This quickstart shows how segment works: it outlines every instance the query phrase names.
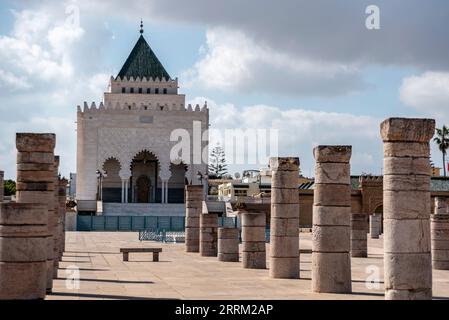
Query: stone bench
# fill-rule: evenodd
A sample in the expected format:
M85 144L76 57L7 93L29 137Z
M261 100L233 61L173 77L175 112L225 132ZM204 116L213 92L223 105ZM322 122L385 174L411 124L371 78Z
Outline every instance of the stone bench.
M129 261L129 253L144 253L149 252L153 253L153 262L158 262L159 260L159 253L162 252L162 248L122 248L121 247L120 252L123 253L123 261Z

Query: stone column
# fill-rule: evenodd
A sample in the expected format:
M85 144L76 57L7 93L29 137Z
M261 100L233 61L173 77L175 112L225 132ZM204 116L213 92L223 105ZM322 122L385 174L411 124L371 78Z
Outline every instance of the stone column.
M202 213L200 216L200 255L204 256L217 257L217 239L218 219L218 215L213 213Z
M359 214L353 213L351 216L351 257L367 257L367 220L366 222L367 215L363 214Z
M55 189L54 170L54 150L56 139L55 134L39 134L19 133L16 136L17 158L17 203L47 204L48 212L46 216L48 220L47 227L47 292L51 292L53 283L53 262L54 246L52 230L52 225L55 212L55 207L54 203L55 199L54 193Z
M371 215L370 215L369 219L370 235L371 239L379 239L379 238L381 231L382 218L381 215L375 214L375 213Z
M430 229L430 212L431 208L430 199L430 149L429 140L433 137L435 130L435 121L428 119L418 119L390 118L381 123L381 134L384 144L384 182L383 186L384 212L384 248L385 298L391 300L403 300L432 299L432 275Z
M299 192L298 188L299 168L299 158L289 157L279 158L270 158L270 168L272 172L271 203L270 238L270 262L269 275L273 278L299 278Z
M265 237L266 225L266 217L265 213L247 212L242 212L241 216L242 236L242 260L244 268L255 269L266 269L266 246L265 242L266 236Z
M2 171L0 171L0 203L4 201L4 172Z
M165 183L165 203L168 203L169 202L168 199L169 186L168 179Z
M47 254L48 232L47 228L48 218L48 206L42 204L2 203L0 206L0 300L17 300L44 299L46 294L47 273Z
M125 203L128 203L129 193L129 177L126 181L125 179Z
M54 214L50 232L53 236L53 278L57 280L58 274L57 276L59 265L59 244L60 240L59 225L60 216L59 197L59 175L60 156L54 156L54 164L53 168L54 172L54 186L55 184L54 193Z
M66 209L67 187L68 181L64 178L59 180L58 196L59 204L59 222L58 226L59 234L59 242L58 246L59 252L59 261L63 261L62 260L63 253L65 249L65 229Z
M431 217L431 239L432 259L432 263L433 269L440 270L449 270L449 216L447 202L447 197L435 197L435 204L434 213Z
M448 202L446 197L435 197L434 204L435 204L434 213L437 214L448 214Z
M312 246L312 291L327 293L348 293L352 292L351 277L350 241L351 197L350 172L350 159L352 150L351 146L319 146L314 149L314 155L316 162L314 192Z
M186 200L185 204L186 208L185 233L186 252L199 252L200 234L200 216L202 212L202 202L203 198L202 187L197 185L187 185L185 188L185 194Z
M239 262L239 230L236 228L218 228L218 260L226 262Z

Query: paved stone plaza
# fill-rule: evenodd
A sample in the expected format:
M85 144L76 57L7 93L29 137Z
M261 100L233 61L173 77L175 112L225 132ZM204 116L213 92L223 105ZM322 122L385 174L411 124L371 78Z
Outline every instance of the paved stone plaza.
M351 258L352 268L352 294L320 294L311 292L311 253L301 253L300 258L301 279L274 279L269 277L269 271L258 269L243 269L241 262L221 262L215 257L202 257L197 253L185 253L185 244L163 244L155 242L138 242L138 233L130 232L67 232L66 250L59 266L58 279L54 280L52 294L47 295L46 299L201 299L384 299L383 274L383 239L368 239L368 258ZM433 299L449 299L449 271L433 270ZM119 249L128 246L162 247L163 251L160 256L160 262L151 262L151 257L149 253L130 254L130 262L123 262ZM75 265L80 268L80 290L66 288L67 268ZM379 266L380 284L379 289L368 289L365 282L370 273L366 271L369 266ZM311 233L300 233L300 250L310 250L312 246ZM267 257L269 257L269 244L267 250ZM266 266L269 267L269 258Z

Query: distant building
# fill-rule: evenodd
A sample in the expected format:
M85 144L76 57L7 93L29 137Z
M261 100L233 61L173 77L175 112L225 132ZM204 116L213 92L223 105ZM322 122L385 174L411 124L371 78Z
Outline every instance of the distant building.
M76 197L76 173L70 173L69 183L68 192L69 193L67 193L70 199L74 200Z
M262 197L266 198L271 196L271 170L268 168L262 168L259 170L247 170L243 172L241 180L235 180L224 182L218 186L218 198L224 200L236 201L240 198L251 197ZM305 184L313 182L313 180L300 176L298 176L298 188Z
M441 168L437 167L432 167L431 170L431 176L434 177L440 177L441 175Z

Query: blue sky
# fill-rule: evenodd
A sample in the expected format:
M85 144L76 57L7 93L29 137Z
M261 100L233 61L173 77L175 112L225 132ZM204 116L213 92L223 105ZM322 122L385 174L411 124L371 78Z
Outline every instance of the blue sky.
M312 147L318 144L353 144L352 174L369 173L380 174L382 169L382 147L378 131L380 121L390 116L435 117L438 125L449 122L449 54L447 19L449 15L449 2L435 0L426 5L416 0L378 1L360 1L350 7L346 1L284 1L281 6L266 0L240 2L234 0L212 4L204 0L178 3L171 0L131 1L46 1L0 1L0 169L6 170L6 177L15 177L14 135L16 131L52 131L58 134L57 152L62 156L61 172L65 175L75 170L76 138L75 132L76 106L85 102L100 101L110 75L116 75L138 38L140 18L144 19L146 38L172 77L179 77L181 92L187 94L187 100L196 103L205 100L209 102L212 127L221 129L257 127L278 129L280 137L279 154L300 156L303 174L313 175ZM367 30L365 26L367 4L377 4L380 9L381 30ZM80 24L73 28L66 28L67 19L72 15L65 10L75 7L79 12ZM432 160L441 167L440 155L433 147ZM231 173L258 165L230 166Z

